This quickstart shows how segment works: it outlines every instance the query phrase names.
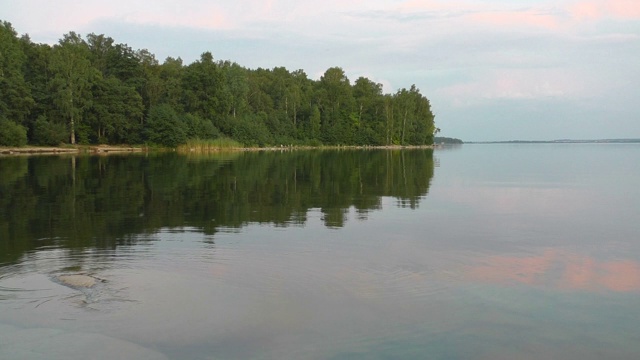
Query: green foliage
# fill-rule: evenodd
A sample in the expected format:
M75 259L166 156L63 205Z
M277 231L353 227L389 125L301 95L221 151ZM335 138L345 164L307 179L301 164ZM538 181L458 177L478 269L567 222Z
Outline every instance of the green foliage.
M57 146L65 142L67 135L67 127L63 124L50 122L43 114L36 121L33 132L33 143L38 145Z
M153 107L150 109L147 121L145 125L145 137L147 141L153 144L174 148L186 142L186 125L180 121L178 115L170 105L166 104L162 104Z
M9 146L18 147L23 146L27 144L27 133L26 128L22 126L8 120L0 118L0 146Z
M93 81L101 76L98 70L92 67L89 58L90 53L87 45L79 35L74 32L70 32L54 47L50 61L50 70L55 74L50 84L52 92L54 105L60 110L63 117L68 124L70 143L76 144L76 131L83 118L85 110L91 100L90 88Z
M248 117L246 118L238 119L233 125L232 138L246 146L265 146L272 143L271 139L271 135L268 128L260 121L256 121L255 117Z
M230 101L229 94L224 87L225 83L224 74L218 66L213 60L211 53L206 52L201 55L201 59L186 67L183 73L183 103L185 111L204 118L214 119L219 114L225 115L229 113L230 105Z
M24 74L22 70L26 62L26 57L20 42L15 31L9 22L4 21L0 21L0 115L18 123L23 123L35 103L31 95L30 89L28 85L25 81Z
M226 136L250 146L308 143L312 140L329 145L430 145L437 130L429 101L414 85L391 94L383 94L381 85L361 76L352 84L342 67L331 67L317 80L309 79L303 70L290 71L283 67L248 69L230 61L215 61L211 52L204 52L198 61L185 65L180 58L167 58L161 65L148 50L136 50L105 35L90 34L84 39L75 32L68 33L54 46L32 43L26 34L20 39L9 23L1 22L0 31L0 116L28 128L28 140L33 143L47 144L60 143L59 130L64 126L67 132L64 142L130 144L146 141L165 146L175 146L190 138L209 139Z
M221 136L220 131L215 127L211 121L203 119L196 115L188 114L182 115L182 121L186 126L186 135L188 139L215 139Z
M105 78L95 81L92 88L93 100L86 113L87 121L95 132L94 142L115 144L124 143L138 143L140 140L140 132L144 108L141 96L132 88L128 86L114 76L104 79Z
M29 88L34 104L23 124L29 128L28 134L30 137L30 142L37 143L33 138L34 127L37 119L42 116L50 116L55 117L56 108L52 102L49 82L51 78L51 74L49 70L49 60L51 53L51 47L46 44L33 44L27 35L21 37L21 42L26 58L23 68L24 78Z

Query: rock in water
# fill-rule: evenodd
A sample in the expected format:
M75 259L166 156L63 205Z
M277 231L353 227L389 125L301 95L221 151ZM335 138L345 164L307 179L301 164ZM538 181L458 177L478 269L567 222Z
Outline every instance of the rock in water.
M91 288L97 284L99 280L91 276L85 275L61 275L57 277L59 282L67 286L75 288Z

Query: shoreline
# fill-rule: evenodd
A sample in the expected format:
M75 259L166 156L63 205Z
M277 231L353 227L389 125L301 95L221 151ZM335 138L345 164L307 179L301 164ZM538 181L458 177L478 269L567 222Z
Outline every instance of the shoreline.
M41 155L92 154L124 153L129 152L141 152L149 150L142 147L132 146L119 146L97 145L79 145L81 146L69 147L34 146L14 147L0 147L0 156Z
M365 145L339 146L291 146L249 147L215 148L208 148L205 150L194 148L177 150L177 149L152 148L140 146L121 146L99 145L81 145L73 147L30 146L20 147L0 147L0 157L5 156L24 156L55 155L79 155L90 154L106 155L112 153L132 153L172 151L176 151L187 154L194 153L240 152L259 151L279 151L312 150L316 149L325 150L391 150L414 149L433 149L441 146L435 144L433 145L405 145L369 146Z

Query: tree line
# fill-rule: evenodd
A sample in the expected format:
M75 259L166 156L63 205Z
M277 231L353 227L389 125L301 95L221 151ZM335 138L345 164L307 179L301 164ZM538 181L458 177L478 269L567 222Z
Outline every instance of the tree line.
M211 140L228 137L247 146L262 146L283 144L308 145L432 145L436 128L429 100L413 85L408 89L403 88L392 94L383 94L382 85L362 76L352 83L341 67L331 67L317 80L310 79L303 70L290 71L283 67L248 69L234 62L215 60L210 52L203 53L199 60L185 65L181 58L168 57L161 64L149 50L136 50L105 35L88 34L84 37L74 32L67 33L53 46L32 42L27 34L20 37L9 22L0 21L0 146L79 144L152 144L174 147L190 139Z

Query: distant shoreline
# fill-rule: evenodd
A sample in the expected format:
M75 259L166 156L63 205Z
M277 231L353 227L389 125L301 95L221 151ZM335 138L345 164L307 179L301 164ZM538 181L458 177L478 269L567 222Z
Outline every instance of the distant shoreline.
M640 143L640 139L604 139L586 140L582 140L562 139L560 140L544 140L540 141L534 140L520 140L498 141L466 141L465 144L594 144L596 143L600 144L605 143Z

